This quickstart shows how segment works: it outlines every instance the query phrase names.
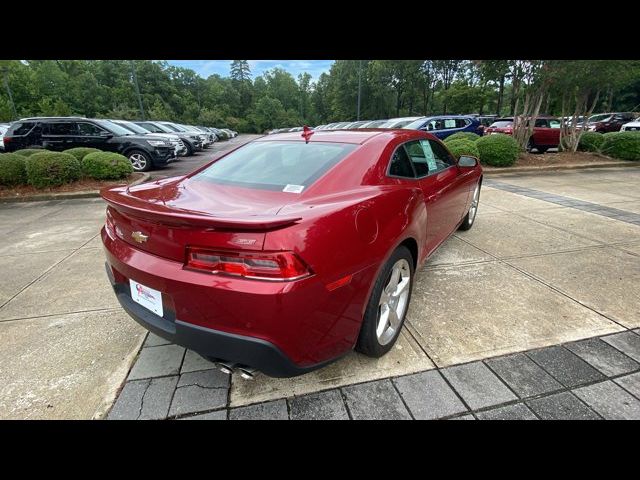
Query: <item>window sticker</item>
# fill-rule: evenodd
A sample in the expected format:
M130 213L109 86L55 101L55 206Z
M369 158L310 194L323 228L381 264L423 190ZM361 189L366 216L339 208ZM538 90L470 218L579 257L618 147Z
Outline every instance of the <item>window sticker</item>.
M429 171L437 171L437 166L434 154L432 150L430 142L426 140L420 140L420 143L424 152L425 158L427 162Z
M301 193L305 187L301 185L288 184L284 187L283 192L294 193Z
M456 128L456 123L455 119L446 119L444 123L445 123L445 129Z

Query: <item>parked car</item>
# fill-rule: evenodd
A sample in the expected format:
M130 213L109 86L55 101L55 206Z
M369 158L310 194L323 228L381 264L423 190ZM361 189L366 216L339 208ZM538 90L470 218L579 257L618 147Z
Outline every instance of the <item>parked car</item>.
M77 147L91 147L106 151L119 153L129 158L135 171L146 171L154 167L164 166L175 159L175 151L173 146L168 140L136 134L108 120L96 119L90 119L82 117L32 117L13 122L4 137L5 150L9 152L25 148L39 147L51 150L60 151Z
M640 131L640 117L633 121L625 124L621 127L621 131Z
M544 153L550 148L558 148L560 140L561 120L555 117L543 116L545 117L537 117L535 123L532 133L527 146L528 151L535 149L540 153ZM510 117L498 119L498 120L485 130L485 135L500 133L509 135L513 135L513 129L514 119Z
M134 123L152 132L165 134L168 133L178 135L185 145L187 149L186 156L192 156L195 152L203 150L200 136L194 133L177 132L158 122L150 121L134 121Z
M363 129L361 128L379 128L387 122L388 122L387 118L382 120L368 121L357 128Z
M136 134L145 135L168 140L174 147L176 156L182 156L187 153L187 149L184 143L177 134L168 134L154 133L130 121L120 120L115 120L111 119L110 121Z
M219 139L220 140L228 140L230 137L229 133L221 129L215 128L213 128L214 131Z
M250 378L256 369L275 377L295 376L320 368L355 349L372 357L381 357L393 347L405 320L416 270L456 229L471 229L477 212L483 171L475 157L462 156L458 161L435 136L416 130L368 131L316 131L304 140L297 132L265 136L228 153L186 177L175 177L140 186L112 188L101 192L109 207L101 236L105 248L108 275L119 302L136 321L159 336L209 358L227 371L232 368Z
M408 125L422 117L402 117L400 118L396 118L387 120L386 122L376 128L404 128Z
M4 151L4 144L3 139L4 135L7 131L9 129L10 125L6 123L0 123L0 151Z
M348 129L353 129L358 128L362 125L366 123L368 123L368 121L354 121L356 122L352 122L343 128Z
M635 117L633 113L627 112L622 113L607 113L594 115L589 118L586 128L588 131L601 132L599 133L615 132L619 131L622 126L626 123L633 121Z
M403 127L406 129L412 129L426 131L441 139L443 139L455 133L462 132L470 132L480 135L484 134L480 122L477 117L457 115L444 115L442 116L437 116L421 117Z
M200 142L201 148L206 148L210 143L207 136L201 132L181 125L170 122L162 121L155 122L160 124L173 131L179 133L183 133L192 136L193 138L197 138Z

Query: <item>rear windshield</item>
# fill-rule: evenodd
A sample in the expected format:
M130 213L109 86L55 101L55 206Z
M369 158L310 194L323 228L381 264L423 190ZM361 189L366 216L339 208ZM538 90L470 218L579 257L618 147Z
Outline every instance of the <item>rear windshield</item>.
M308 144L300 142L255 142L242 147L217 161L194 177L194 179L210 181L214 183L233 185L250 188L300 193L357 147L353 144L313 142Z
M513 121L498 121L491 124L491 127L498 128L503 128L512 127L513 125Z

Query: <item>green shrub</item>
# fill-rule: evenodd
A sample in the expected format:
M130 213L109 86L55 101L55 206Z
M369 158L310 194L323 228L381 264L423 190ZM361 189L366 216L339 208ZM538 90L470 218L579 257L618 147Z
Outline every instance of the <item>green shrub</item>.
M513 165L516 161L520 152L518 144L511 136L503 134L493 134L495 135L484 136L478 139L475 143L478 149L480 159L482 163L493 166L500 167Z
M110 152L94 152L85 156L82 161L82 175L99 180L121 179L126 177L134 171L130 161L122 155Z
M597 152L601 145L604 140L603 134L596 132L584 132L580 137L578 145L578 150L583 151L593 152Z
M446 145L451 153L457 158L463 155L474 156L472 157L480 158L479 150L474 141L467 140L463 139L459 139L449 142L447 142Z
M34 154L39 153L45 152L48 150L42 149L21 149L23 150L18 150L12 153L18 154L24 157L29 157Z
M458 132L454 134L447 137L444 141L444 142L448 144L449 142L456 141L461 139L468 140L473 142L480 138L480 136L474 133L470 132Z
M95 148L85 147L78 147L65 150L62 152L74 155L80 162L87 154L97 152L101 152L101 150Z
M640 161L640 133L634 132L611 132L604 135L604 139L600 147L600 152L611 157L625 160L636 161Z
M26 170L28 182L36 188L42 188L62 185L79 179L81 170L79 161L72 155L66 153L54 152L44 150L31 156L26 159Z
M13 153L8 153L0 155L0 185L10 186L26 184L27 180L25 162L26 164L26 158L20 155L17 155Z

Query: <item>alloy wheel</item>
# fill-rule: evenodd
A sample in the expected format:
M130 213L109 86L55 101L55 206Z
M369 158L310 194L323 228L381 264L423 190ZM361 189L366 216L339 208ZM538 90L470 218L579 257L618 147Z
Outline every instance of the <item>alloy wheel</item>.
M478 184L475 188L472 201L471 206L469 210L469 224L473 223L476 215L479 202L480 185Z
M407 308L411 282L411 270L407 259L400 259L394 264L387 284L380 295L378 321L376 329L376 335L380 345L386 345L394 339L401 325Z
M129 159L131 162L134 170L139 171L143 170L146 168L147 164L147 159L142 154L138 153L134 153L129 156Z

